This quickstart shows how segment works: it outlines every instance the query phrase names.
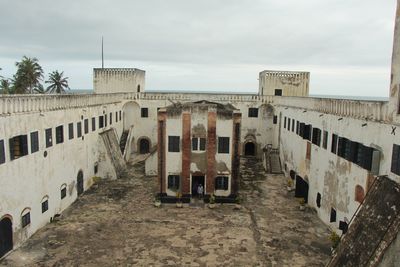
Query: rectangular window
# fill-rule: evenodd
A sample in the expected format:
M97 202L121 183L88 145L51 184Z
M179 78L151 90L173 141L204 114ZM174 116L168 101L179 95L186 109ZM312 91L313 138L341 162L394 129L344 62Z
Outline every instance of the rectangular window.
M62 188L60 194L61 192L61 199L64 199L66 196L66 187L64 187Z
M288 120L287 127L288 125L287 130L290 131L291 125L291 120L289 117Z
M46 144L46 148L51 147L52 145L52 128L49 128L45 130L45 136Z
M48 209L48 200L46 200L42 202L42 213L46 212Z
M192 140L192 151L197 151L198 149L198 138L193 137Z
M168 189L175 190L179 190L180 186L180 176L178 175L168 175Z
M292 119L292 132L294 132L295 128L295 121L296 120Z
M35 153L36 152L39 150L39 138L38 131L34 131L36 132L32 132L30 133L31 145L31 153Z
M22 216L21 221L22 226L23 228L27 226L31 223L30 214L30 212L26 213L26 214Z
M103 116L99 116L99 129L103 128L104 126L104 117Z
M215 190L228 190L229 180L230 179L226 176L217 176L215 179Z
M180 152L180 137L178 136L168 136L168 152Z
M27 135L19 135L21 136L16 136L12 138L9 139L10 151L10 159L12 160L17 159L23 156L28 155L28 148Z
M304 139L303 135L304 137L305 127L305 123L300 123L299 136L303 137Z
M248 111L248 117L258 117L258 108L249 108Z
M70 140L74 138L74 125L73 123L69 123L68 125L69 139Z
M107 119L107 114L105 114L104 117L104 126L107 127L108 120Z
M63 126L61 125L55 128L56 132L56 144L63 143L64 139L63 130Z
M148 108L141 108L141 117L143 118L148 117Z
M206 149L206 138L200 138L200 149L198 150L202 151L205 151Z
M326 149L327 149L328 139L328 133L327 131L323 131L323 148Z
M273 118L273 124L277 124L278 119L277 115L274 115Z
M82 135L82 124L83 123L79 122L77 124L77 136L79 139Z
M92 131L95 131L96 129L96 120L94 116L92 119Z
M110 115L109 121L110 119L110 125L112 125L112 113L110 112L109 117Z
M88 134L89 130L89 123L88 119L85 119L84 122L84 133L87 134Z
M0 164L6 163L5 162L5 151L4 144L4 140L0 140Z
M119 120L123 119L122 118L122 113L123 112L119 111Z
M337 155L343 158L345 158L346 148L348 140L349 141L348 139L343 137L339 137L338 142L338 144Z
M312 139L312 143L318 146L320 146L321 142L321 130L318 128L313 128Z
M287 119L286 115L284 118L284 129L286 129Z
M218 137L218 153L229 153L229 137Z
M282 89L275 89L275 93L274 91L275 96L282 96Z
M206 145L206 139L204 138L193 137L192 140L192 151L205 151Z
M118 119L118 112L116 110L115 114L116 122L120 121Z
M336 222L336 210L332 208L331 207L330 222Z
M335 134L332 134L331 152L335 154L337 154L338 138L339 137Z
M395 144L393 144L392 152L391 167L391 172L395 174L400 175L400 146ZM0 148L1 150L1 146Z
M299 135L300 129L300 122L298 121L296 121L296 134Z
M304 128L304 132L303 139L307 139L307 140L311 141L312 131L312 125L308 124L310 125L305 125Z

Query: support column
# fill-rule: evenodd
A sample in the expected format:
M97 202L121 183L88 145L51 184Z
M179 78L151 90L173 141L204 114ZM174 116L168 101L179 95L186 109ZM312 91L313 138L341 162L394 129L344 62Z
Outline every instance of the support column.
M216 123L217 113L216 108L209 108L208 112L207 145L207 164L206 183L205 194L210 194L214 192L214 188L215 172L216 174L215 167L216 169L215 164L216 144L217 140L216 139Z
M182 178L181 187L181 194L186 195L190 194L190 174L191 152L191 114L188 112L183 112L182 115L182 173L181 180Z
M167 117L166 110L164 109L160 109L158 113L158 130L157 128L158 134L158 145L157 143L158 149L158 178L159 192L160 194L164 194L167 193L165 189L166 185L165 166L166 166L166 152L165 147L166 139L166 121Z
M400 93L399 95L400 87L400 0L397 0L397 10L395 20L395 25L393 45L391 76L390 99L389 102L389 119L395 122L400 122L400 116L397 115L400 114Z
M241 120L241 113L237 112L234 112L233 117L233 123L232 144L232 154L231 171L232 169L231 176L231 194L237 195L237 194L239 190L239 178L240 168L239 170L240 162L240 142Z

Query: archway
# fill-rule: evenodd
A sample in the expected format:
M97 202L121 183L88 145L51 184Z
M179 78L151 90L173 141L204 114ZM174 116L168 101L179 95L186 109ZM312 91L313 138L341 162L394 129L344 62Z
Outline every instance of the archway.
M150 152L150 141L146 138L141 138L140 140L139 138L138 146L138 150L140 154L145 154Z
M78 173L77 178L77 193L79 197L84 191L84 188L83 173L81 169Z
M5 217L1 219L0 224L0 258L13 249L13 238L12 221L9 217Z
M245 156L255 156L256 148L255 149L255 144L252 142L249 142L245 143Z
M123 111L124 116L123 117L123 122L124 130L129 130L135 123L135 122L140 115L140 108L139 104L133 101L131 101L126 103L125 103L122 109Z
M309 186L307 182L301 177L297 175L296 176L296 184L295 193L295 197L302 198L304 199L305 203L308 203L308 196Z

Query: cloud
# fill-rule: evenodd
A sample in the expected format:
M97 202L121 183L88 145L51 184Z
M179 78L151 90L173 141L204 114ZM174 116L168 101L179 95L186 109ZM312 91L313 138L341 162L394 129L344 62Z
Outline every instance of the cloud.
M101 0L56 2L51 0L23 1L0 0L0 27L2 31L0 46L0 64L6 74L12 74L12 67L3 65L11 61L15 62L25 55L38 57L41 64L64 70L77 87L91 88L92 76L84 77L81 73L89 74L100 58L100 39L104 35L106 66L121 65L125 67L137 66L147 70L148 85L157 85L157 89L168 89L162 84L167 84L169 89L196 88L214 89L228 87L257 89L256 78L261 70L255 68L290 67L307 70L306 66L314 66L313 79L321 80L318 70L338 69L337 79L329 79L338 88L349 88L340 77L347 74L349 69L360 69L367 76L359 75L353 76L360 81L349 84L357 84L355 91L369 86L362 86L362 79L382 86L380 94L387 92L387 80L377 79L372 82L370 78L381 75L371 75L370 69L389 69L392 44L395 7L396 1L356 0L351 1L339 0L284 0L209 0L199 1L181 0L111 1ZM166 69L179 71L172 79L158 72L157 65ZM374 95L376 91L361 91L365 94ZM319 91L323 93L326 87L321 85ZM236 72L237 66L241 66L241 72Z

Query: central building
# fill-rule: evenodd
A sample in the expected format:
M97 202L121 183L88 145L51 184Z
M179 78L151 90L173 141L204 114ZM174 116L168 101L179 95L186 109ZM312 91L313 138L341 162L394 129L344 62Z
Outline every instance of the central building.
M206 201L212 193L219 202L232 202L237 197L239 168L241 115L240 111L230 104L222 104L206 101L183 103L176 103L158 110L158 169L159 195L162 202L175 202L178 195L182 195L182 201L189 202L191 198L197 196L197 187L201 184L204 188L204 196Z

